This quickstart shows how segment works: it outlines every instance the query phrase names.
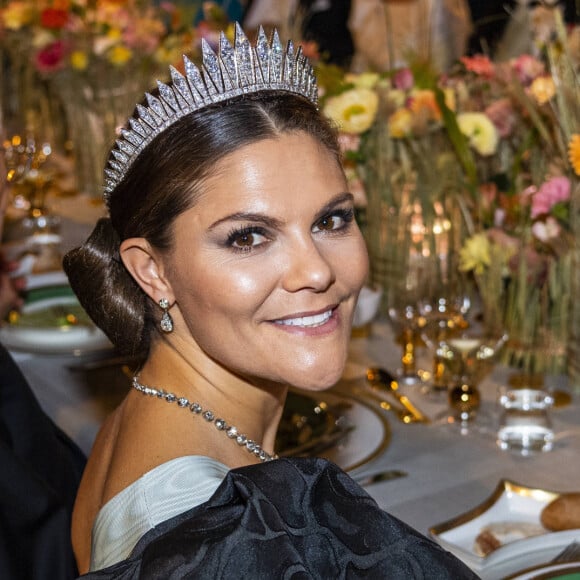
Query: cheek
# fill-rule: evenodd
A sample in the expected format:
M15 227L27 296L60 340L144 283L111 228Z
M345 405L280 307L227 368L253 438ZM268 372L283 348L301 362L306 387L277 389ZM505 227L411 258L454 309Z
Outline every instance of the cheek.
M369 262L367 250L362 234L359 233L351 239L351 243L337 249L334 256L335 266L341 274L342 279L350 288L359 290L364 284L367 278L369 270Z
M210 311L222 310L226 315L249 310L262 303L271 290L272 286L272 270L264 265L257 264L250 267L232 267L227 264L221 264L201 273L200 280L206 280L202 292L198 293L198 298Z

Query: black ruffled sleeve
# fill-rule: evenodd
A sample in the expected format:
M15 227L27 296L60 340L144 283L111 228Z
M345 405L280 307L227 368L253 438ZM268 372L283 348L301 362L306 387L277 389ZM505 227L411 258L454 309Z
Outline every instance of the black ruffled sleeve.
M356 578L452 580L478 578L473 572L447 551L379 508L375 501L347 475L333 464L321 459L281 459L268 463L232 470L209 501L158 526L143 537L129 559L106 569L83 576L84 580L181 578L242 579L323 579Z

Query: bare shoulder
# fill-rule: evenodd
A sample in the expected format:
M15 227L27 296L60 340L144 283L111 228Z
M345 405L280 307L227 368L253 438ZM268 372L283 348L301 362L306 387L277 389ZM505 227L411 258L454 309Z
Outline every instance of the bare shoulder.
M80 573L87 573L90 562L91 534L93 523L104 502L105 487L115 446L115 442L119 428L121 412L118 408L104 422L96 438L79 487L73 511L71 532L73 547Z

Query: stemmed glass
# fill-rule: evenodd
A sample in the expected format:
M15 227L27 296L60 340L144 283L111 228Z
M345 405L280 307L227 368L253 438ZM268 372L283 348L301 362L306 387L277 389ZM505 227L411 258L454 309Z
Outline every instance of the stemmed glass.
M445 341L466 330L469 326L467 315L471 307L471 297L464 284L451 285L446 295L437 295L433 301L427 300L420 301L418 309L420 314L419 325L421 337L433 356L433 365L431 375L422 390L423 394L433 395L437 397L447 392L448 385L447 374L445 366L445 353L442 346Z
M45 204L47 193L51 185L52 176L46 164L53 150L49 143L38 138L31 132L25 131L23 135L14 134L3 142L3 151L7 172L7 181L11 189L13 207L21 210L25 210L26 214L20 224L20 236L28 236L37 233L53 233L58 227L60 223L59 217L48 212Z
M485 429L485 417L479 412L481 397L478 385L486 371L508 339L507 333L490 332L483 329L468 329L468 330L443 340L439 344L439 354L445 362L452 377L448 391L449 411L445 413L443 418L446 423L458 425L463 433L467 432L474 427L474 419L479 418L480 428Z

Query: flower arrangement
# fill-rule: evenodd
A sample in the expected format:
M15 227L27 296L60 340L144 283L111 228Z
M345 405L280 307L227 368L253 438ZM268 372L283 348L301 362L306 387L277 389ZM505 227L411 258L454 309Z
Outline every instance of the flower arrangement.
M486 314L494 323L504 325L510 334L510 342L505 352L507 362L527 372L566 371L572 291L572 263L575 240L572 225L571 203L575 177L575 136L573 127L579 127L577 112L571 119L570 109L578 107L569 94L565 105L562 99L571 87L558 78L565 44L568 37L565 33L544 46L545 61L525 54L507 63L493 63L484 57L463 58L463 70L445 80L461 94L455 116L459 130L468 140L454 141L472 192L471 204L474 221L474 234L461 250L460 269L472 272L477 281ZM476 144L462 121L463 109L486 118L487 128L475 131L485 144ZM447 129L453 132L452 119ZM571 89L577 99L577 89Z
M351 149L346 155L366 184L369 196L393 196L393 191L407 183L410 173L423 183L432 200L443 190L458 192L469 234L459 250L459 268L475 278L488 324L505 327L511 336L510 347L505 350L507 362L528 372L565 371L572 292L572 261L578 232L574 231L573 203L580 169L580 104L577 75L580 29L565 31L561 25L557 36L546 37L537 56L524 54L507 62L496 63L481 55L462 58L455 68L444 74L434 74L426 64L415 62L408 68L379 75L343 75L341 83L324 84L323 109L337 123ZM388 242L384 235L377 235L369 248L371 256L381 254ZM385 210L375 205L373 211L380 211L379 222L387 221Z
M373 283L381 285L386 289L385 300L389 300L390 281L400 268L394 245L387 240L396 235L391 229L400 227L405 213L415 201L422 206L422 218L427 222L442 218L447 201L457 196L461 181L454 153L446 135L442 111L437 101L436 92L429 86L434 73L426 66L417 62L415 67L386 73L341 74L336 68L323 67L323 72L318 75L322 86L321 102L323 112L337 125L344 152L347 177L358 201L366 210L361 215L371 260L371 278Z
M99 200L102 193L102 169L106 155L121 124L125 121L144 92L154 87L156 79L165 80L168 75L168 65L183 67L182 54L196 60L200 52L201 39L205 38L214 46L217 42L218 31L229 26L225 14L214 2L203 2L203 20L193 27L194 16L202 6L202 2L189 2L188 7L170 2L155 3L151 0L10 0L0 12L0 40L11 56L11 77L21 77L19 89L13 92L20 95L30 95L41 85L46 85L50 108L59 111L53 123L62 125L62 109L64 113L67 136L72 143L79 190ZM36 127L49 124L35 122Z
M143 0L11 0L0 12L0 22L6 45L19 40L20 46L25 39L30 48L29 54L36 68L40 73L48 75L67 69L80 73L92 71L97 67L106 67L113 71L129 67L158 64L165 65L178 62L182 54L191 54L197 40L196 31L191 27L192 12L169 2L163 2L156 6L152 2Z

